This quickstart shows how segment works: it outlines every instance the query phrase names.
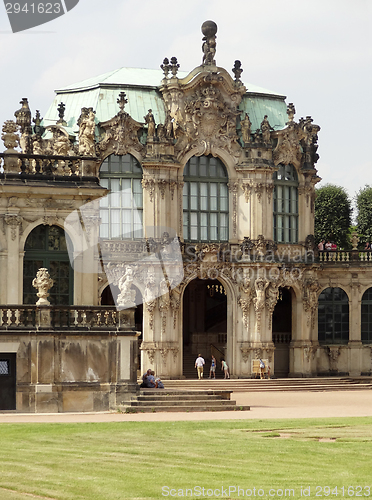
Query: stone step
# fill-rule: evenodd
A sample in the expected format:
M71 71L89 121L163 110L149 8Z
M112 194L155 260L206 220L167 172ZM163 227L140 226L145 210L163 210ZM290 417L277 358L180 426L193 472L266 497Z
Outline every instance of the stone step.
M230 390L234 392L267 391L306 391L351 390L372 389L372 384L371 377L358 379L346 378L324 378L320 379L316 378L300 379L275 379L271 380L263 379L242 379L216 380L165 380L165 390L169 390L175 387L180 390L207 390L211 389L216 390Z
M219 411L249 411L251 407L247 406L237 406L233 404L227 405L220 405L207 404L199 406L182 406L178 405L160 406L155 405L151 406L140 406L122 405L118 407L118 410L127 413L145 413L168 412L201 412L210 411L214 412Z
M208 405L209 406L213 405L214 406L237 406L235 401L219 399L220 400L212 400L212 401L207 398L202 399L184 400L175 400L171 401L166 399L162 400L153 398L155 399L131 401L131 406L134 407L141 406L139 407L150 406L163 406L167 407L172 405L183 406L188 406L192 405L193 407L204 406Z
M190 401L194 400L196 396L194 395L181 395L170 394L166 395L146 395L138 396L136 400L139 401ZM214 395L206 395L200 394L198 396L198 400L217 401L221 400L230 401L230 398L221 398L221 396L213 394Z

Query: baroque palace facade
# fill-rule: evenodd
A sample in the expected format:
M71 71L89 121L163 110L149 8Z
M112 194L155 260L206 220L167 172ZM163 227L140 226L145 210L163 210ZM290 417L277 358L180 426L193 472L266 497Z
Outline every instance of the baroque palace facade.
M161 70L120 69L57 91L55 101L42 120L38 111L33 119L26 98L12 120L5 121L2 137L6 150L2 154L0 243L1 247L0 408L28 411L90 410L115 408L136 385L138 345L142 372L150 367L163 378L183 378L199 352L208 360L211 354L227 360L232 377L252 377L253 360L265 359L273 376L307 377L321 375L371 375L372 339L372 270L370 253L358 251L356 234L352 248L333 252L318 252L314 239L314 210L318 131L310 116L296 120L294 104L285 104L285 97L242 82L242 65L236 60L231 74L215 64L217 26L211 20L203 24L202 64L188 74L180 72L177 58L164 59Z

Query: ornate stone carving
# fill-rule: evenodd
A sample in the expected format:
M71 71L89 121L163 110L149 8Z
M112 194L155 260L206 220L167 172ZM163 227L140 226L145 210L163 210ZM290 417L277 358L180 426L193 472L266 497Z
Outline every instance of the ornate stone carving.
M135 300L136 294L135 290L131 288L133 284L133 271L131 267L127 265L125 272L118 282L118 285L120 292L117 299L117 305L120 307L127 308L136 307Z
M160 191L161 197L164 201L165 195L166 187L168 183L168 181L163 179L161 179L157 181L158 186Z
M154 364L154 360L157 348L157 343L153 342L142 342L140 349L146 353L150 362L151 366L152 365Z
M246 346L245 342L240 344L240 349L242 356L243 361L246 363L248 360L253 350L253 348L249 346Z
M176 324L178 312L179 311L181 302L179 293L175 290L170 291L170 306L173 312L173 326L174 330L176 328Z
M256 329L259 333L261 329L261 313L265 306L265 294L266 290L270 283L269 281L262 277L260 277L255 280L255 288L256 296L253 300L256 313Z
M318 292L321 288L320 284L316 278L309 278L304 281L303 290L303 301L304 309L307 314L307 325L314 329L315 323L316 312L318 308Z
M246 203L248 203L250 199L252 191L252 182L250 181L244 181L241 183L241 187L244 193Z
M22 228L23 218L20 216L11 214L8 214L4 215L4 223L10 227L11 229L11 238L13 242L16 238L17 234L17 227L21 228L20 229L20 233L22 233Z
M304 348L304 353L306 361L309 362L315 359L315 357L318 348L315 346L307 346L305 347Z
M150 267L147 272L147 277L146 286L144 292L144 297L145 307L149 314L149 326L152 331L154 324L154 311L157 303L156 299L158 295L157 292L157 288L155 278L155 273L154 268Z
M149 193L150 198L150 202L153 202L154 193L155 187L155 183L154 179L150 178L143 178L141 182L143 188L147 190Z
M262 200L262 196L264 189L265 191L266 186L264 183L254 183L254 190L257 195L257 198L259 202L260 204Z
M231 182L233 183L228 183L228 188L229 190L232 194L233 198L232 202L233 208L232 218L233 226L233 237L236 237L237 233L237 196L239 187L239 183L237 182Z
M35 277L31 285L38 290L37 297L38 295L39 299L35 304L39 306L50 305L50 303L47 299L49 295L48 291L52 287L54 283L49 274L47 268L41 268L37 271L36 278Z
M240 296L238 300L238 304L241 308L243 313L243 322L244 326L248 331L249 325L249 314L250 306L252 301L252 297L248 295L249 296Z
M98 145L100 151L105 152L109 147L112 148L113 152L118 155L124 155L128 153L131 148L144 155L145 151L145 147L138 141L138 131L144 125L136 121L127 113L124 110L125 105L128 101L124 92L121 92L117 101L121 109L115 117L105 122L101 122L99 125L104 130L105 134L103 138Z
M330 365L330 371L334 371L333 372L337 371L337 365L338 357L340 356L341 352L341 351L340 347L333 346L329 346L327 349L327 353L329 357Z
M96 156L95 145L95 115L93 111L89 111L88 116L83 116L83 109L80 118L81 118L79 128L79 154L89 156Z
M291 102L287 109L289 120L285 129L275 132L274 136L278 138L278 142L273 154L274 164L292 164L298 168L302 165L307 168L314 168L314 164L317 160L316 150L317 134L320 129L318 125L312 125L312 120L310 116L305 119L301 119L299 123L294 122L293 117L296 110Z
M269 203L271 203L272 196L274 189L274 185L273 183L269 183L267 184L266 185L266 190Z
M16 133L18 130L18 126L15 122L11 120L6 120L2 128L2 139L4 143L6 150L5 152L9 153L11 152L15 152L14 150L19 144L19 137Z
M166 326L168 310L170 309L171 304L168 284L166 280L164 279L160 282L159 289L160 287L159 308L161 319L161 334L165 336L166 330Z
M259 234L255 243L255 250L258 256L261 258L265 257L267 249L267 243L264 236Z
M279 296L279 283L274 281L271 281L267 289L266 290L266 299L265 303L268 311L269 317L269 329L271 329L272 325L272 316L273 312L278 300Z

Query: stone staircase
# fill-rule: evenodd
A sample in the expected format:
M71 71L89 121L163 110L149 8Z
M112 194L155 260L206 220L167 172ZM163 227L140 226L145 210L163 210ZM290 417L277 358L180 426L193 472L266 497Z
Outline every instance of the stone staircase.
M163 381L166 390L172 389L176 388L180 390L227 390L233 392L272 391L327 391L372 389L372 377L359 377L355 378L347 377L328 377L306 378L264 379L230 379L226 380L222 379L208 379L198 380L195 374L195 378L183 380L167 380Z
M235 401L230 400L232 390L191 390L175 388L166 388L164 390L148 389L141 389L137 395L133 396L131 400L119 406L118 411L129 413L182 412L221 411L243 411L250 410L250 406L237 406Z
M192 354L188 352L184 352L183 357L183 376L187 379L197 379L197 371L195 367L195 362L197 355ZM204 358L206 362L204 366L203 374L203 378L206 379L209 377L209 373L211 362L209 358ZM217 362L216 373L216 379L224 379L224 374L221 369L221 364Z

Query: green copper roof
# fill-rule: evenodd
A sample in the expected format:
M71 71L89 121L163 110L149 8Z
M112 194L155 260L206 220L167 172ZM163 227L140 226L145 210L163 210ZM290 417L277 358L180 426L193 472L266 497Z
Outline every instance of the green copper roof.
M119 107L116 101L120 92L125 91L128 102L125 107L125 111L129 113L132 118L139 122L143 122L148 109L152 109L156 123L165 123L165 109L159 88L164 77L162 70L132 68L122 68L70 85L56 91L56 97L44 117L43 126L55 124L58 119L57 105L61 102L65 103L66 109L64 118L70 128L77 133L78 129L76 122L80 115L82 107L92 107L96 112L96 122L104 122L115 116L119 112ZM284 127L287 120L285 97L268 90L249 84L244 84L248 90L239 107L242 111L242 118L247 111L252 123L252 132L259 128L265 114L267 114L270 124L276 129ZM181 78L186 77L188 73L179 71L177 76Z

